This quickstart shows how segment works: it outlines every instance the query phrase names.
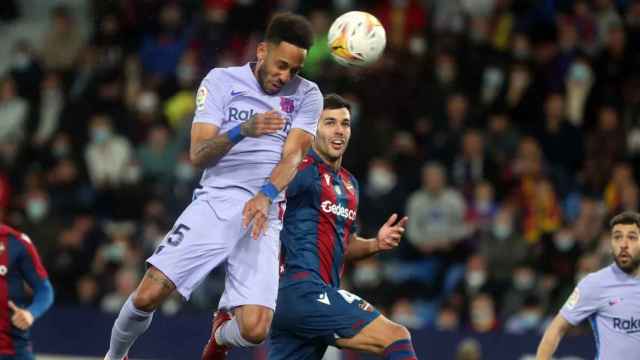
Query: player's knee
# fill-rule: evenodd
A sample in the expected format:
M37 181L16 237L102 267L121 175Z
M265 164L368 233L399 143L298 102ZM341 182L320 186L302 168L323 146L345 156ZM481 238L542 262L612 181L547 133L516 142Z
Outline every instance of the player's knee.
M385 348L399 340L410 339L411 335L409 331L406 327L396 323L390 323L386 332L385 330L386 337L383 346Z
M254 344L259 344L263 342L267 338L269 330L269 326L263 323L256 323L256 325L252 327L243 327L241 330L241 334L244 339Z
M140 289L134 293L132 301L134 306L138 309L143 311L150 312L155 311L157 307L161 304L160 296L152 291L146 291Z
M240 327L242 337L246 340L254 344L260 344L267 338L271 324L271 316L267 315L268 314L257 313L256 316L247 316L243 317L241 326Z

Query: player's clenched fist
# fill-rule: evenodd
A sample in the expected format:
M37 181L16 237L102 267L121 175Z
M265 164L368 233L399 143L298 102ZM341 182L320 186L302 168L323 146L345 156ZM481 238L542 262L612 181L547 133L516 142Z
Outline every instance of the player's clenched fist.
M11 320L13 325L21 330L26 330L31 327L34 321L33 315L27 310L18 307L10 300L8 304L13 313Z
M248 137L258 137L267 134L275 133L281 130L285 124L285 120L280 113L274 110L272 110L267 112L254 115L247 121L241 125L241 135Z

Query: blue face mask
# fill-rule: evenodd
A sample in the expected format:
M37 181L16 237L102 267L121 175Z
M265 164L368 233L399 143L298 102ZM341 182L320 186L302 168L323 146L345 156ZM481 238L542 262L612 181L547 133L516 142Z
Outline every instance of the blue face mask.
M48 208L47 203L43 200L32 200L26 203L26 213L29 219L35 222L39 221L47 214Z
M111 132L109 129L105 128L96 128L92 129L91 134L93 141L99 144L101 144L108 140L111 136Z
M581 64L576 64L571 67L570 73L570 77L572 80L583 81L587 80L589 78L590 74L589 68L585 65Z

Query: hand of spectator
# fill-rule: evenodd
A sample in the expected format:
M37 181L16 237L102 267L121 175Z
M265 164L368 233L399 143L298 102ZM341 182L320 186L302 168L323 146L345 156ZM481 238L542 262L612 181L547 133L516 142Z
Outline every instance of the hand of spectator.
M26 330L31 327L34 321L34 317L28 310L17 307L12 301L9 301L8 304L9 307L13 312L11 319L13 325L21 330Z
M384 251L392 249L398 246L402 236L405 231L405 226L409 218L404 217L400 220L396 222L398 215L394 213L390 217L387 221L379 230L377 237L377 245L379 251Z

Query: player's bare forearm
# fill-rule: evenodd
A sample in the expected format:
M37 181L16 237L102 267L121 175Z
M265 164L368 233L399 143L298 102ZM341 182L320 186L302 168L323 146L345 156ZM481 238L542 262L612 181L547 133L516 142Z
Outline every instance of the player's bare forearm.
M210 139L202 140L195 144L192 144L190 155L193 165L201 169L205 168L210 165L217 162L223 156L232 148L234 144L226 134L220 134Z
M282 191L293 179L297 173L297 169L312 144L314 137L303 130L294 128L291 131L284 146L282 158L281 159L272 172L270 179L271 183L276 187L278 191Z
M376 254L380 251L377 239L375 238L368 239L353 235L349 243L345 256L347 261L357 261Z
M376 238L365 239L353 234L347 250L346 258L349 260L358 260L375 254L381 251L387 251L393 249L398 246L401 238L404 233L408 218L404 217L398 220L399 216L396 214L392 214L379 230Z
M191 140L190 155L192 163L197 167L202 169L216 163L221 158L239 141L246 137L251 137L256 138L268 134L272 134L281 130L284 125L284 121L280 114L274 111L267 111L269 112L254 115L247 121L238 126L229 130L223 134L219 134L219 128L215 125L207 123L194 123L191 132Z
M558 314L551 323L545 332L537 350L536 360L551 360L561 340L571 325L562 316Z

